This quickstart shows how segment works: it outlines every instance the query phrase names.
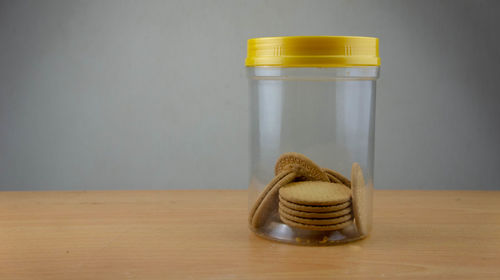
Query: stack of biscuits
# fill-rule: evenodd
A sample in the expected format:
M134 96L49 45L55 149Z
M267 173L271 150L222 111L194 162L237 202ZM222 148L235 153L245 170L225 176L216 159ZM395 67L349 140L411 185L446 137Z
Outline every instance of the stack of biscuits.
M288 184L279 189L279 209L280 219L287 225L303 229L327 231L328 230L339 230L353 223L353 219L351 203L351 189L344 184L318 181L302 181Z

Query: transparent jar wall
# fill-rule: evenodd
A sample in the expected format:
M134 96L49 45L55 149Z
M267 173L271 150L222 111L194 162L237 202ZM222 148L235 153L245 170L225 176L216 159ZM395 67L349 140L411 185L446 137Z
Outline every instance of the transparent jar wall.
M294 68L248 67L250 94L250 158L249 209L253 206L257 198L274 176L274 165L281 154L288 152L297 152L306 155L321 167L333 169L350 178L352 163L357 162L361 166L366 184L368 219L367 223L371 229L371 218L373 182L375 94L375 86L379 68L373 66L350 68ZM263 226L255 228L250 225L251 230L263 237L283 242L311 245L331 245L355 240L366 237L358 233L355 223L341 230L333 231L317 231L295 228L282 223L277 212L268 216Z

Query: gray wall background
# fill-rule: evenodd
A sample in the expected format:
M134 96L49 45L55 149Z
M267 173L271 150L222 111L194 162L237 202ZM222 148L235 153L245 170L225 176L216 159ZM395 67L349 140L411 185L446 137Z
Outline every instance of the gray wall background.
M134 1L108 0L104 1L0 1L0 190L85 189L164 189L199 188L246 188L248 174L248 112L247 83L243 64L246 53L246 40L251 37L294 35L355 35L381 37L382 70L377 97L375 187L391 189L500 189L498 178L500 166L500 96L498 87L500 75L500 1Z

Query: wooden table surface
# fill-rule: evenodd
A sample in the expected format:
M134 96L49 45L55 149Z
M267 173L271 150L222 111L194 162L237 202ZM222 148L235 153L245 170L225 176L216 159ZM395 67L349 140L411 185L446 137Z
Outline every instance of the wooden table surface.
M500 191L375 191L374 229L372 235L364 240L344 245L328 247L309 247L281 244L259 238L247 229L247 191L229 190L194 190L190 191L88 191L66 192L0 192L0 279L272 279L500 279Z

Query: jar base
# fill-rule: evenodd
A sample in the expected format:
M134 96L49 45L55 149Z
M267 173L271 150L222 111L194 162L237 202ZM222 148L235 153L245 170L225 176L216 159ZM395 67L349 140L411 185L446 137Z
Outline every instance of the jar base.
M359 235L354 224L350 225L342 230L326 231L316 231L294 228L282 223L275 222L271 222L259 228L255 228L249 226L250 230L258 236L265 239L277 242L305 246L328 246L339 245L364 239L369 235Z

